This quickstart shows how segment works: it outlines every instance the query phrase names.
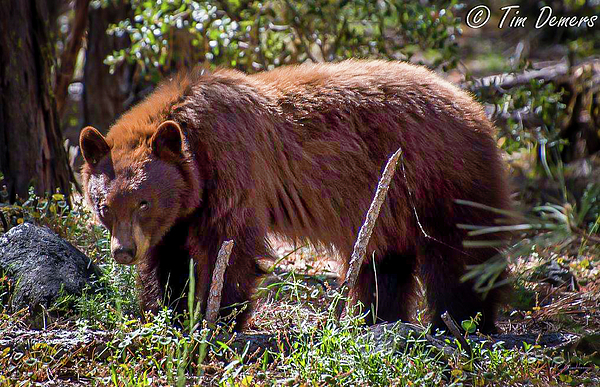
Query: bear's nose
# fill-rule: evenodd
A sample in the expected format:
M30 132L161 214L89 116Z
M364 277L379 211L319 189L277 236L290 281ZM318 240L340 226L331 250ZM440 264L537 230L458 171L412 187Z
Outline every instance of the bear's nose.
M116 262L120 264L128 265L133 263L135 255L135 251L133 249L129 249L124 247L119 247L113 251L113 256Z

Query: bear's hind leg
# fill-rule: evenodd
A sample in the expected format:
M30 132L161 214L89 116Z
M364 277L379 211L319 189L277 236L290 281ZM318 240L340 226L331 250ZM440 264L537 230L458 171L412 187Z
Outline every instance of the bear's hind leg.
M362 266L356 286L350 294L350 298L355 301L361 301L364 307L363 311L369 311L366 320L368 325L381 322L408 321L414 287L414 276L416 256L399 254L394 252L387 252L383 258L375 260L375 271L371 262ZM377 278L375 281L375 273Z
M491 249L472 249L462 253L461 248L442 245L438 242L431 242L421 250L419 258L421 277L426 286L429 309L432 318L431 322L434 329L447 329L440 315L447 311L459 325L463 321L475 316L478 312L482 313L479 328L483 333L492 333L496 331L495 324L496 311L504 288L493 289L485 297L474 289L473 281L462 282L461 278L466 272L466 265L484 262L486 258L494 256L495 252ZM503 280L503 275L497 281Z

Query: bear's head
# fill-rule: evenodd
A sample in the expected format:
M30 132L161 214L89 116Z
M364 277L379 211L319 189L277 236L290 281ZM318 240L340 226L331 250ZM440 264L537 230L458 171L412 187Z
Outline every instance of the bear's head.
M159 243L166 233L178 219L190 215L199 204L199 189L194 185L193 162L186 147L184 136L179 125L173 121L165 121L151 134L138 136L137 141L124 141L115 136L104 137L99 131L92 127L85 127L80 134L80 148L85 161L82 172L85 193L88 202L98 219L111 232L111 252L117 263L130 265L137 263L145 256L149 248Z

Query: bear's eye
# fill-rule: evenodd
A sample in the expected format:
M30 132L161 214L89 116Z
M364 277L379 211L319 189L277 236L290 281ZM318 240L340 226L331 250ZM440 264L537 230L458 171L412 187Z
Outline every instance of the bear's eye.
M140 202L139 207L139 208L141 211L145 211L149 209L149 203L146 201L144 200Z

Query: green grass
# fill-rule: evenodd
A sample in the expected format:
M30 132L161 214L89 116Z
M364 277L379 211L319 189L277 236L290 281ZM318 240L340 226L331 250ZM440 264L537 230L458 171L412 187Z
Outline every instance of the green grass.
M294 272L284 273L276 272L260 289L249 333L263 333L277 337L278 349L254 353L246 346L233 345L233 339L226 334L230 326L208 327L199 314L192 296L195 284L192 277L188 299L192 315L176 316L168 309L144 319L138 307L134 269L114 264L108 257L109 238L106 231L92 224L89 212L79 203L72 210L58 205L59 196L30 202L15 208L2 207L13 225L27 217L50 226L93 258L105 273L79 297L65 296L54 306L63 316L48 327L47 333L71 332L80 337L96 337L66 350L64 345L41 338L9 348L0 348L0 386L15 385L15 381L23 381L25 386L55 380L60 386L76 382L87 385L140 386L168 385L274 386L377 386L400 385L415 386L550 385L599 385L600 377L597 355L570 350L549 352L532 345L509 350L500 346L469 342L472 351L469 356L466 351L441 352L421 333L404 339L392 328L392 344L378 345L372 339L360 313L354 313L338 321L333 317L334 305L340 298L325 276ZM600 282L598 275L600 260L592 246L576 247L581 253L577 259L566 260L549 247L532 249L524 261L513 265L512 269L519 279L515 290L517 302L510 306L511 313L500 322L511 333L544 333L539 327L542 322L556 329L586 334L598 331L600 326L599 306ZM548 287L528 276L542 260L557 259L571 270L583 285L579 293ZM0 306L0 330L24 329L25 312L11 312ZM7 297L9 284L0 276L0 300ZM183 321L182 328L175 327L174 320ZM415 323L426 325L420 316ZM588 311L587 317L578 310Z
M330 385L334 386L441 385L545 385L556 382L562 385L577 385L598 383L599 369L575 360L563 353L549 354L534 346L526 346L522 349L507 350L498 345L490 347L471 342L472 355L468 357L464 351L448 355L434 347L423 335L416 334L408 339L408 346L390 345L379 348L372 341L360 315L335 321L331 306L320 310L305 300L300 306L307 312L303 315L297 313L297 296L303 299L305 285L288 275L289 280L282 284L292 290L286 298L279 297L277 304L266 304L288 312L287 330L270 331L268 323L262 327L267 333L280 334L281 348L292 345L284 351L270 351L256 356L244 350L233 350L230 344L212 339L221 331L210 329L202 323L194 330L173 328L173 313L165 309L147 323L142 323L140 319L122 320L117 312L113 310L115 323L110 331L111 339L91 353L84 352L66 353L55 346L35 345L20 356L15 352L0 353L0 365L10 380L47 380L45 370L50 370L55 374L70 374L95 383L122 386L175 385L200 384L231 386L260 385ZM72 329L84 333L89 331L93 318L80 316Z

